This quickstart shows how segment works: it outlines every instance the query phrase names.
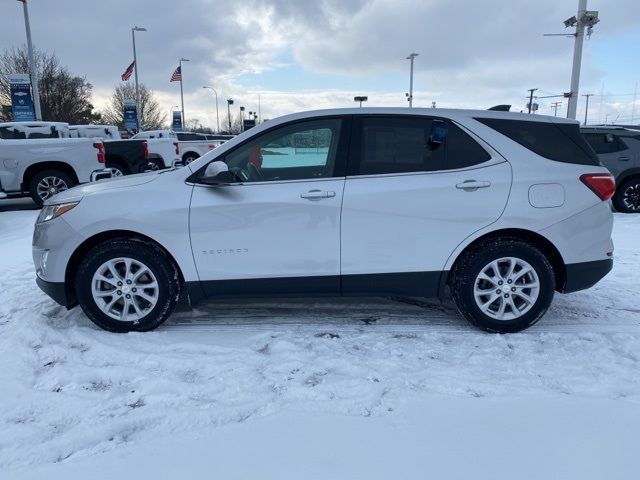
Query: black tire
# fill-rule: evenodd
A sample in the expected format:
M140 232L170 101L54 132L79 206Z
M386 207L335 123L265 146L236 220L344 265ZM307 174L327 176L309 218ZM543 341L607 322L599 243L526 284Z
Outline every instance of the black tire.
M86 254L79 266L75 280L75 290L78 301L82 309L89 319L98 326L108 331L120 333L135 331L150 331L161 325L171 314L174 310L181 291L180 276L177 268L172 260L162 249L152 242L139 239L120 238L107 241L95 247ZM151 270L158 283L158 299L156 305L136 323L132 321L121 321L110 317L99 308L94 299L91 290L91 283L94 275L101 265L110 260L119 257L127 257L143 263Z
M624 213L640 213L640 177L628 179L618 186L612 200L614 206L617 211Z
M45 200L53 194L45 196L41 196L37 187L46 179L56 179L56 183L61 187L58 191L63 191L72 187L76 184L69 175L61 170L48 169L36 173L31 179L29 185L29 192L32 199L38 206L42 206Z
M127 174L127 170L125 168L118 164L113 164L109 163L111 164L106 164L105 167L112 170L112 177L128 175ZM115 172L120 172L120 175L119 175Z
M512 237L505 237L486 240L473 247L457 260L452 271L449 283L453 299L460 313L473 325L485 331L496 333L511 333L520 331L529 327L534 324L545 314L553 299L555 288L555 278L553 269L547 258L536 248L530 244L520 239ZM538 297L529 310L518 318L506 320L498 320L483 312L475 301L474 290L476 280L481 271L491 262L505 257L512 257L525 261L535 270L540 284Z
M187 154L186 154L182 157L183 161L183 165L185 165L185 166L199 158L199 155L198 155L194 153L189 153Z
M164 164L161 160L157 159L150 159L147 163L146 167L144 168L144 172L157 171L161 170L165 168Z

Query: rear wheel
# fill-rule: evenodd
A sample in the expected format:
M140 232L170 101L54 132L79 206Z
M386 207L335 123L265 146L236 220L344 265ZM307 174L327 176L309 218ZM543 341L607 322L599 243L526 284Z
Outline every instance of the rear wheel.
M183 161L184 165L187 165L194 161L199 157L197 154L193 153L188 153L183 156Z
M106 169L110 171L113 178L114 177L118 177L126 175L126 170L125 172L124 168L119 165L115 164L106 164Z
M640 213L640 177L626 180L618 187L612 201L617 211L624 213Z
M180 291L179 274L173 262L163 250L153 243L137 239L113 239L95 247L86 254L78 269L75 281L75 285L78 301L88 318L101 328L114 332L147 331L154 329L163 323L175 308Z
M552 266L543 254L533 246L517 238L504 238L487 240L468 251L457 262L452 273L450 285L453 298L459 311L470 323L486 331L504 333L521 331L536 323L547 311L553 298L555 287L555 279Z
M58 193L66 190L74 186L74 183L70 176L64 172L59 170L44 170L35 174L32 178L29 185L29 191L31 197L37 205L42 206L47 199Z

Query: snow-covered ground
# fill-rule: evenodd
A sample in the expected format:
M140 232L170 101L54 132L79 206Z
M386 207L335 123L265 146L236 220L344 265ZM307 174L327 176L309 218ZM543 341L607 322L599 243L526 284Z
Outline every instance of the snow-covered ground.
M0 212L0 479L76 478L371 479L465 478L637 479L640 461L640 217L616 215L614 238L617 253L614 271L593 289L567 296L557 295L551 310L537 325L520 335L489 335L470 328L448 304L381 299L335 300L300 299L288 302L220 302L203 305L197 311L175 315L166 325L153 333L117 335L99 330L77 309L68 313L36 288L30 256L30 237L37 212Z

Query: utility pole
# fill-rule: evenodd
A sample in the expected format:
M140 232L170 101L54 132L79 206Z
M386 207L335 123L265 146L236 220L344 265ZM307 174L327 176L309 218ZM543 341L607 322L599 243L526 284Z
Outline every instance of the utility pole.
M17 0L23 3L23 9L26 33L29 61L29 67L34 106L36 120L41 122L42 118L38 82L38 76L34 56L31 33L29 15L28 11L27 0Z
M407 95L409 103L409 108L412 108L413 94L413 81L414 63L414 59L420 54L416 53L411 53L410 55L405 58L409 60L410 60L410 87L408 95Z
M181 104L181 108L182 128L185 129L186 127L186 123L184 107L183 86L183 79L182 62L187 62L191 60L184 58L180 58L179 60L180 76L180 82Z
M528 112L530 115L532 111L533 101L533 96L534 92L538 90L538 88L533 88L528 90L530 94L529 99L528 108Z
M558 107L562 105L562 102L555 102L551 105L553 109L554 107L554 116L558 117L557 116L557 113Z
M259 92L258 95L258 112L257 123L259 123L261 118L261 96Z
M584 97L586 97L585 115L584 122L585 127L587 124L588 113L589 103L589 97L594 96L594 94L583 94Z

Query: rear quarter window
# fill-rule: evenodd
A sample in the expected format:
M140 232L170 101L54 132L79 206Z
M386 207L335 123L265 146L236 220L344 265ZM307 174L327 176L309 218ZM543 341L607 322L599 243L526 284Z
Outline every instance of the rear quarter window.
M581 134L578 124L557 124L549 122L542 122L504 119L482 118L475 119L502 134L533 152L547 159L559 162L586 165L600 165L598 157Z

